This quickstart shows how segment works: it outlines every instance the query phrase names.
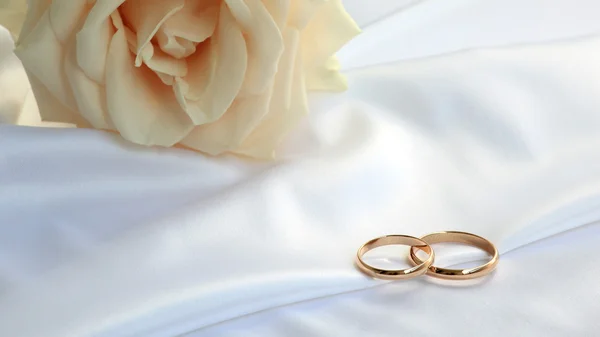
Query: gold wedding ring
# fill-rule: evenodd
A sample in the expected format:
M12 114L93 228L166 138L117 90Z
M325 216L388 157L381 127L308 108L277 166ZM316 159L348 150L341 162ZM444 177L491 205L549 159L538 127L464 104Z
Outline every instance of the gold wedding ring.
M356 259L356 263L359 269L366 274L372 277L387 280L393 280L408 279L425 274L434 261L434 253L430 246L423 240L415 237L404 235L390 235L372 239L359 248ZM419 262L412 268L393 270L389 270L376 268L365 263L362 258L365 253L375 248L389 245L408 245L419 249L429 254L429 257L424 261Z
M443 279L457 280L463 280L477 278L488 274L494 270L499 260L499 255L495 246L488 240L482 237L470 233L455 231L446 231L426 235L420 238L432 246L432 244L449 242L460 243L476 247L488 253L492 256L491 260L480 266L467 269L454 269L442 268L431 265L428 268L427 274L431 276ZM413 246L410 250L410 259L418 266L422 265L423 261L415 255L417 249L423 250L418 246ZM430 250L424 250L429 255ZM426 261L430 261L429 257Z

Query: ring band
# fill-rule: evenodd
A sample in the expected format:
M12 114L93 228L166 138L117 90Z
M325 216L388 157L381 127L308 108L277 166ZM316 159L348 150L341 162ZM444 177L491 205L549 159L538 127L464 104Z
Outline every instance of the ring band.
M488 274L494 270L499 260L499 255L495 246L488 240L482 237L470 233L455 231L446 231L426 235L420 238L429 244L449 242L461 243L479 248L488 253L492 256L491 260L480 266L467 269L454 269L442 268L430 265L427 274L434 277L453 280L460 279L464 280L476 278L484 276ZM416 250L422 248L414 245L410 250L410 258L416 265L420 265L424 262L416 256ZM430 252L425 250L426 253Z
M434 261L434 253L430 246L423 240L415 237L404 235L389 235L373 239L369 241L359 248L356 260L358 268L366 274L372 277L387 280L409 279L415 277L425 274ZM365 253L375 248L389 245L406 245L417 248L426 252L430 255L425 261L421 261L411 268L395 270L389 270L376 268L365 263L362 258Z

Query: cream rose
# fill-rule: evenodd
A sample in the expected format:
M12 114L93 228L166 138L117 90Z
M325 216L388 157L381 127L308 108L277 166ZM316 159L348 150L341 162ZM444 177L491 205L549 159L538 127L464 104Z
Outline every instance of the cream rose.
M344 90L345 83L333 54L360 31L338 0L29 0L29 9L16 51L27 71L44 120L115 131L132 142L147 145L171 146L178 144L210 154L230 152L261 158L271 157L277 144L307 111L307 90Z

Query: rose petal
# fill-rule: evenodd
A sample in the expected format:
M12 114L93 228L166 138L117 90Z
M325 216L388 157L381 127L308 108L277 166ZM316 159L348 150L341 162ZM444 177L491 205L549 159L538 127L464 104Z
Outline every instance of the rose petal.
M148 58L144 56L144 63L152 70L173 76L182 77L186 75L188 71L187 64L185 60L176 59L166 54L160 49L154 49L152 56Z
M0 27L0 124L7 123L12 124L16 124L19 118L23 114L22 110L24 99L31 90L30 84L25 71L18 58L13 53L14 45L12 40L7 31L2 27ZM40 114L36 110L36 114Z
M288 27L284 32L285 51L281 60L281 69L288 70L278 72L268 114L263 119L260 125L253 130L240 147L231 152L258 158L271 159L275 155L274 151L284 137L308 112L308 107L301 56L299 49L299 31Z
M20 44L15 51L16 55L20 58L26 69L48 88L48 89L62 104L72 109L76 109L76 105L74 97L64 71L63 61L65 55L64 48L59 40L56 38L50 25L49 12L46 12L35 27ZM44 58L39 58L41 54Z
M78 66L76 58L76 50L73 48L68 48L68 54L65 60L65 72L72 88L78 108L78 112L95 128L112 130L114 127L107 114L106 99L105 89L97 83L91 80Z
M189 41L199 43L204 41L214 33L219 15L219 0L198 0L192 1L188 0L185 4L184 9L178 12L167 20L159 29L170 36L183 38Z
M16 39L19 35L21 27L26 17L27 8L26 4L17 1L13 3L4 3L0 0L0 21L3 28L8 30L13 38Z
M88 9L88 0L53 0L49 10L49 17L52 28L57 39L63 43L67 43L76 31L77 28L81 26L83 17L84 19L87 15Z
M167 33L163 30L159 29L155 36L161 50L165 53L176 59L182 59L187 57L193 54L196 50L196 45L192 42Z
M31 126L40 125L42 122L37 103L34 96L33 91L29 91L26 96L24 102L17 120L14 124L19 125Z
M176 58L184 58L193 54L196 50L197 44L206 40L213 35L217 24L217 20L219 16L219 6L220 0L187 0L183 10L179 11L163 23L156 35L157 40L160 48L168 54Z
M175 79L173 76L165 74L158 72L155 71L156 75L160 78L163 83L167 85L173 85L175 81Z
M220 12L220 16L216 34L211 40L213 44L209 52L216 52L216 55L208 65L213 68L197 74L192 68L203 67L205 65L192 65L193 60L188 60L191 80L187 81L191 85L196 82L206 79L211 79L199 101L187 101L185 108L196 125L212 122L220 118L228 109L238 94L243 83L247 65L247 53L245 40L240 29L224 3ZM213 74L208 77L207 73Z
M182 142L185 146L213 155L217 155L234 149L240 146L243 140L249 135L268 112L272 92L269 90L261 95L251 96L240 99L236 99L225 115L215 122L198 126L194 128Z
M186 99L193 101L198 101L202 98L213 78L217 67L217 63L218 49L215 43L207 43L209 42L198 45L197 52L186 59L188 66L188 75L183 79L188 85L185 91L182 92Z
M153 44L150 43L145 45L138 54L137 41L137 37L135 33L128 27L124 25L119 11L115 11L110 14L110 18L113 25L117 30L123 30L128 44L129 49L133 54L137 54L138 56L136 59L135 66L140 67L145 60L150 60L154 55L154 50Z
M96 1L88 14L84 24L76 36L77 62L86 75L99 84L104 84L104 77L106 65L106 57L111 39L115 32L115 30L110 17L125 0L105 0L103 1Z
M343 91L347 89L348 85L345 77L339 72L340 68L340 64L335 56L331 56L323 65L311 67L305 67L306 84L308 90L321 91Z
M225 7L229 10L239 25L245 27L249 26L252 20L252 13L247 3L243 0L225 0L226 7L221 5L221 10L226 10Z
M75 111L66 106L59 101L54 94L49 91L45 84L44 84L32 74L28 73L29 80L36 100L39 108L39 112L42 121L56 122L72 124L84 128L90 128L91 126L84 118Z
M173 78L173 88L175 96L177 100L181 107L185 110L188 105L185 97L189 90L189 83L187 83L184 79L180 78Z
M320 8L322 6L330 0L291 0L289 17L288 18L288 25L301 31L305 28L307 24L311 21L313 16Z
M281 32L287 23L289 13L290 9L291 0L263 0L264 5L279 28Z
M140 64L140 54L144 47L149 43L163 23L184 7L185 0L127 0L120 8L121 14L125 22L137 35L137 41L138 43L136 64Z
M53 0L28 0L27 3L28 7L26 16L20 31L18 42L17 44L26 39L29 33L33 30L40 20L43 14L47 11L51 4Z
M146 145L172 146L186 136L193 126L191 121L179 105L174 96L152 71L144 67L139 68L134 66L134 59L129 50L124 31L119 29L111 41L107 60L106 83L107 92L108 112L114 124L123 137L133 142Z
M327 3L320 7L311 20L302 32L302 39L301 43L303 51L304 66L315 67L321 66L326 63L328 59L344 45L353 38L360 33L360 29L357 25L345 10L341 0L329 0Z
M283 43L279 28L276 23L260 0L225 0L232 14L241 26L246 34L246 41L248 53L248 66L244 83L241 90L243 94L251 94L255 95L264 92L271 84L276 72L277 72L279 59L283 51ZM251 12L248 18L246 11Z

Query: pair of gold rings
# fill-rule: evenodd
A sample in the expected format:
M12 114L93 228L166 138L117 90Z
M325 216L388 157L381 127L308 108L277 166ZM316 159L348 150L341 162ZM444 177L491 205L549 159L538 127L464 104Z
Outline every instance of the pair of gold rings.
M442 279L461 280L477 278L488 274L494 270L499 260L499 255L497 249L491 242L484 238L471 233L455 231L445 231L426 235L420 238L406 235L390 235L377 238L369 241L358 249L356 262L360 270L371 277L389 280L410 279L425 274ZM434 266L435 254L430 244L445 243L447 242L460 243L476 247L488 253L493 257L485 264L473 268L465 269L454 269L442 268ZM390 270L382 269L374 267L364 262L363 257L365 253L375 248L389 245L411 245L409 257L414 266L406 269ZM421 250L428 254L428 258L424 260L417 257L417 250Z

